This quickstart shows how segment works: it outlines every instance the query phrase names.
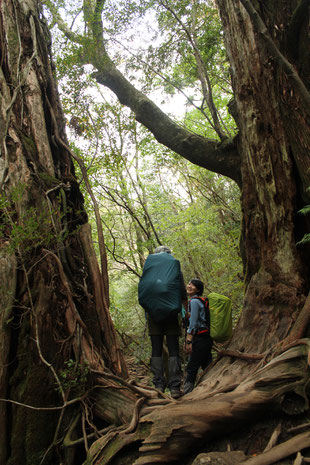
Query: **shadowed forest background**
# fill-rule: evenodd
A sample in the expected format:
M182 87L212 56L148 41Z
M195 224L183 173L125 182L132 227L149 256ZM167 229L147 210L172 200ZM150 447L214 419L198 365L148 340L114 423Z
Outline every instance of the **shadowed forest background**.
M52 33L55 68L71 147L84 160L90 184L97 201L104 232L108 263L111 316L122 338L138 358L149 364L150 344L147 336L144 312L137 302L137 286L146 257L160 244L168 244L181 263L185 281L196 275L206 283L206 293L213 291L229 295L233 302L235 323L239 316L244 288L242 262L239 248L241 215L240 208L240 190L234 181L194 165L158 143L152 134L136 121L133 114L120 104L114 94L101 86L91 77L92 67L82 66L77 56L80 49L53 28ZM203 136L216 139L218 135L198 79L210 81L209 93L218 106L217 111L222 122L218 125L224 138L235 135L237 128L227 109L227 103L232 96L219 16L214 4L203 6L197 4L192 12L184 2L175 13L168 4L158 13L153 7L132 2L122 9L116 3L107 4L104 19L104 26L109 39L115 62L130 73L132 81L154 96L154 101L166 111L179 124ZM206 76L197 76L197 65L191 38L181 20L184 13L191 24L193 38L202 18L194 15L204 15L209 27L199 39L209 44L204 63L210 68ZM82 183L81 188L86 200L86 209L92 228L95 247L97 243L95 215L92 203ZM78 14L78 8L73 12L65 8L61 11L69 25L69 18ZM77 176L83 178L76 162ZM179 50L175 50L175 44L179 44ZM179 24L176 31L171 28ZM122 63L126 57L126 68Z
M0 91L1 101L0 130L1 153L0 164L0 295L1 299L0 364L0 463L6 465L80 465L177 463L188 465L200 460L220 460L222 464L300 464L309 462L309 290L310 118L309 1L264 2L219 0L202 2L198 0L62 1L4 0L0 5ZM181 263L185 281L198 276L205 284L205 295L212 291L231 297L235 330L232 339L214 351L214 363L202 376L196 390L177 401L152 389L148 369L150 350L143 310L138 306L137 287L146 257L160 244L168 245Z

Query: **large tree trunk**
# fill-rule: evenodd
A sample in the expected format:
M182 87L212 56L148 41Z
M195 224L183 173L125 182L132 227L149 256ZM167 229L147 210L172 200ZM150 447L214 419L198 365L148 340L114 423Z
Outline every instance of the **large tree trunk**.
M0 85L1 95L0 134L1 153L0 164L1 199L0 312L0 397L9 401L0 403L0 463L14 465L38 464L52 442L57 443L77 407L40 412L40 407L59 407L83 393L82 377L78 368L84 367L85 372L109 370L118 376L126 376L126 368L120 352L106 303L104 282L108 278L100 273L93 249L89 227L64 132L64 122L47 47L48 35L36 1L28 2L2 1L0 5L1 49ZM44 463L60 463L54 450L46 456ZM62 369L67 375L65 381L61 373Z
M292 60L292 64L305 86L309 86L309 53L304 46L304 40L309 46L309 7L303 2L291 1L286 3L286 8L281 8L282 2L272 2L267 9L262 7L250 16L243 6L253 2L218 0L225 33L227 51L231 66L236 108L236 118L239 128L237 143L241 157L243 226L242 230L245 259L245 279L246 289L242 314L229 348L241 351L263 353L289 334L309 292L307 252L296 247L296 242L301 238L303 226L297 217L297 211L309 197L305 189L309 187L310 143L309 108L295 85L294 77L288 76L279 57L283 55ZM290 54L288 39L294 18L299 13L294 9L303 8L294 37L298 53ZM261 24L252 23L259 14L268 31L260 31ZM274 41L276 52L269 48L268 33ZM238 369L235 365L233 377L237 377ZM235 362L241 368L244 363ZM222 377L223 384L228 380Z

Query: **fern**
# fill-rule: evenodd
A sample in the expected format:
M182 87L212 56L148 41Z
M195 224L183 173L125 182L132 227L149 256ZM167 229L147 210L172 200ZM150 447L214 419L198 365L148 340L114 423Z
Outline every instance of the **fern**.
M310 205L307 205L304 207L300 210L299 209L299 213L304 214L302 215L306 215L310 213Z
M310 233L306 233L308 234L305 234L301 240L296 243L296 245L305 245L310 243Z
M296 245L308 245L310 242L310 233L306 233L302 238L301 240L296 243ZM310 205L307 205L302 208L302 209L297 212L304 215L306 215L310 214ZM305 190L308 192L310 192L310 186Z

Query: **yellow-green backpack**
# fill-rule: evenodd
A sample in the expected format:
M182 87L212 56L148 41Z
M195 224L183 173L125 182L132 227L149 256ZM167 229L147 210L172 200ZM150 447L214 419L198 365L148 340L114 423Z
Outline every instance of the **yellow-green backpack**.
M231 301L228 297L213 292L208 295L210 314L210 335L212 339L216 342L223 342L229 339L232 335L232 305Z

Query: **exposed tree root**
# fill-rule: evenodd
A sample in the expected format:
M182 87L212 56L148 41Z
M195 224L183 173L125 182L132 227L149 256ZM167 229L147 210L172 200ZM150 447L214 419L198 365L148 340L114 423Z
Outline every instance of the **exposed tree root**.
M149 399L145 399L145 404L140 413L141 417L134 433L126 434L126 430L111 433L107 436L95 442L90 448L85 465L105 465L119 451L128 444L142 444L139 448L139 458L133 461L133 465L148 465L158 463L164 464L179 461L180 457L184 458L198 438L213 438L225 431L233 431L236 423L248 422L253 416L259 417L267 409L284 405L286 396L292 393L300 397L302 403L300 407L301 411L309 407L305 391L305 387L309 379L308 366L308 350L310 346L309 339L306 346L304 340L302 344L293 347L272 360L265 366L253 373L232 391L220 394L213 391L213 397L208 397L207 393L203 396L195 396L194 392L183 397L181 402L172 402L149 413ZM265 460L271 460L275 457L289 455L310 444L310 433L304 433L289 441L284 447L278 446L274 447L260 456ZM275 432L270 443L276 442L278 433ZM129 421L133 421L134 414ZM275 463L270 461L261 463Z
M261 454L243 462L239 465L270 465L276 463L276 462L310 446L310 431L305 432L292 438L285 442L274 447L268 451Z
M139 413L142 405L145 401L145 398L139 398L136 403L132 419L129 426L123 432L123 433L128 434L134 432L137 426L139 419Z
M265 446L264 452L266 452L273 448L277 443L278 441L278 439L281 433L282 428L281 421L276 427L272 434L270 439L266 447Z
M242 353L242 352L224 349L220 349L219 351L218 349L218 355L221 356L230 356L235 358L239 358L245 360L251 360L255 361L263 359L265 354L246 353Z

